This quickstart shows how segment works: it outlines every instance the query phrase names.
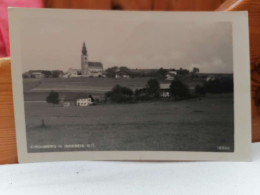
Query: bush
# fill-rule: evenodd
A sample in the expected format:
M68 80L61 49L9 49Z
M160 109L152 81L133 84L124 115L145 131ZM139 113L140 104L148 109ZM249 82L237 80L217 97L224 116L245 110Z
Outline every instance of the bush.
M135 100L140 101L148 101L152 99L151 96L148 95L147 88L143 88L141 89L136 89L134 94L135 96Z
M29 77L28 73L25 73L21 75L23 76L21 77L25 78L29 78Z
M150 79L147 83L147 90L146 90L148 94L146 94L152 98L159 98L160 96L160 85L157 79Z
M130 89L126 87L121 87L120 85L116 85L113 89L105 94L106 100L106 101L110 101L116 103L129 103L133 101L133 91Z
M206 92L213 93L233 93L233 78L225 78L219 79L221 78L215 78L217 79L207 81L205 85L205 88Z
M165 69L161 68L157 71L156 75L158 79L165 79L166 76L168 71Z
M179 80L175 80L171 82L170 89L170 94L172 98L173 96L175 100L178 100L188 98L190 95L188 87Z
M53 92L52 90L46 98L47 103L49 103L58 104L60 101L59 97L59 93L54 91Z
M206 90L204 86L196 85L195 90L195 94L202 96L204 96L206 94Z

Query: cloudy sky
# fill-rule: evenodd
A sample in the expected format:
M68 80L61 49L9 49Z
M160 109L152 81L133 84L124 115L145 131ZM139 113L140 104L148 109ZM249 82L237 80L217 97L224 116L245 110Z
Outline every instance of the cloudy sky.
M66 71L70 68L80 68L81 64L81 51L83 42L85 41L88 52L89 61L98 61L102 62L105 68L113 66L126 66L130 68L177 68L181 67L190 69L197 66L201 72L224 73L233 73L232 38L232 24L228 22L207 23L203 22L194 23L166 22L155 22L151 21L141 22L132 21L98 20L84 19L70 20L62 18L55 18L47 20L42 18L29 18L23 22L21 35L22 45L22 62L24 71L36 69L44 69L48 70L59 69Z

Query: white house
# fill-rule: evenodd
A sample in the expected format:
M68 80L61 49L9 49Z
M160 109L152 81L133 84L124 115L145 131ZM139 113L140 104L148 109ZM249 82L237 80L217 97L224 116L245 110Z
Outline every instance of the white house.
M33 78L44 78L44 74L41 72L32 72L31 74Z
M62 101L62 105L65 107L76 106L81 106L79 107L87 106L95 104L94 103L90 97L89 94L85 94L81 93L79 94L71 94L66 96Z
M166 75L166 80L170 81L175 80L177 74L176 71L169 71Z
M79 77L80 70L78 69L69 68L67 72L63 75L64 78L68 78Z
M161 83L160 86L160 96L164 98L166 98L170 97L170 83Z
M86 97L81 97L76 100L76 105L79 106L88 106L93 104L92 100L90 99L92 98Z
M117 79L122 78L127 79L131 78L129 77L131 76L126 73L122 71L117 71L115 75L116 80Z

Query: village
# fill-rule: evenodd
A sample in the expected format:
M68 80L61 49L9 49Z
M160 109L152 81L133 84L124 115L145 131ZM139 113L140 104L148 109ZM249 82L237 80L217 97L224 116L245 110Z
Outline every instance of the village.
M76 140L76 144L80 143L95 144L95 148L87 148L87 150L107 150L108 145L110 150L128 150L130 146L132 150L149 149L159 150L166 149L157 145L164 137L163 146L167 146L167 150L190 150L199 151L206 146L206 150L219 151L217 146L233 142L233 73L203 72L199 64L193 65L189 64L179 65L172 62L172 65L162 63L158 66L152 68L139 66L134 68L123 63L114 63L108 66L101 61L93 61L89 60L85 43L83 43L80 54L80 64L62 69L28 69L23 75L24 102L26 118L28 145L64 144L70 139ZM70 149L38 149L28 147L28 151L34 152L41 151L66 151ZM214 134L223 135L213 143L209 141ZM193 139L195 132L203 141L198 144L197 139ZM183 139L188 139L187 144L183 146ZM229 144L229 151L234 150L233 146ZM53 65L47 67L66 67ZM204 129L210 129L206 134ZM52 136L56 140L48 139ZM85 147L77 150L86 150ZM64 134L61 139L60 132Z
M206 93L233 93L233 78L232 74L204 73L200 73L199 67L194 67L190 70L182 68L177 69L175 68L168 69L164 68L154 69L131 69L125 66L117 66L109 67L105 71L102 62L93 62L88 60L88 53L84 42L82 47L81 56L81 69L70 68L66 71L58 70L30 70L22 74L24 81L29 80L40 80L42 84L49 79L54 83L57 81L66 83L67 86L70 86L71 91L64 93L62 91L64 86L53 88L49 86L49 92L45 98L47 102L63 106L63 107L78 106L82 107L107 103L131 103L143 101L155 101L168 99L171 100L181 100L205 96ZM112 84L101 92L96 93L95 91L82 88L80 91L75 91L75 89L82 87L77 85L74 81L81 82L83 88L84 83L89 84L90 79L94 80L92 88L96 87L97 83L106 85L107 82ZM134 83L139 79L144 80L138 85L134 87Z

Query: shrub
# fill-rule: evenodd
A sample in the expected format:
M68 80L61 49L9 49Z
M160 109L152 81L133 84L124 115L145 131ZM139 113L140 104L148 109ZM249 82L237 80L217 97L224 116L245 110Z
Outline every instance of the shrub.
M215 78L217 79L207 81L205 85L205 88L206 92L213 93L232 93L233 91L233 79L231 78Z
M147 90L146 90L148 94L146 94L152 98L159 98L160 96L160 85L157 79L150 79L147 83Z
M128 103L133 101L133 91L130 89L126 87L123 87L119 85L116 85L113 89L105 94L106 100L106 101L110 101L116 103Z
M170 94L172 98L173 96L175 100L178 100L188 98L190 95L188 87L179 80L175 80L171 82L170 89Z
M58 104L60 101L59 97L59 93L54 91L53 92L52 90L46 98L47 103L49 103Z
M196 85L195 90L195 94L202 96L204 96L206 94L206 90L204 86Z

